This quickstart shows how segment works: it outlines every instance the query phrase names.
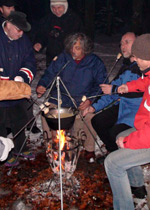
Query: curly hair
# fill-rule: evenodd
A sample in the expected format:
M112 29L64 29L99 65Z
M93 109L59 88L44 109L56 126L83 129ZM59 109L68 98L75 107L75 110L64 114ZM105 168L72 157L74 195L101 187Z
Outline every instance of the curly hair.
M75 34L71 34L68 36L67 37L64 42L65 47L65 51L70 54L71 54L71 51L75 43L79 40L80 40L80 43L85 55L90 54L93 50L94 45L91 39L83 33L73 33Z

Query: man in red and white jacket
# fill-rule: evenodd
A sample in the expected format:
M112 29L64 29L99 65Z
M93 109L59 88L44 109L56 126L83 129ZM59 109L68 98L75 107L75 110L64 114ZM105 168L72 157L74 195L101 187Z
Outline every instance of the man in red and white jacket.
M27 36L23 33L30 30L31 28L30 24L27 22L25 13L14 11L7 17L7 19L0 28L0 51L1 49L0 58L0 80L13 80L19 82L24 82L30 84L35 77L36 69L36 64L33 50L32 45ZM25 108L25 104L24 106L25 101L23 98L18 100L4 100L0 101L0 136L7 137L7 128L10 128L13 136L17 134L26 123L27 121L27 114ZM20 153L21 147L23 152L20 155L26 158L34 158L32 154L28 150L25 144L23 148L22 147L24 143L25 137L25 132L24 130L18 134L14 140L14 147L13 151L9 155L6 164L8 166L17 165L18 163L15 158L14 154Z
M115 141L120 149L112 153L106 158L105 163L105 169L112 189L113 195L113 205L115 210L117 209L124 210L128 209L133 210L134 208L130 185L131 185L130 180L131 171L135 170L139 177L143 177L141 166L142 165L150 162L150 34L143 34L136 39L132 47L132 53L143 75L142 77L135 81L129 82L120 86L118 89L118 93L139 92L144 92L143 98L140 106L135 118L134 127L135 125L135 131L131 132L127 137L121 136ZM143 181L144 184L144 178Z

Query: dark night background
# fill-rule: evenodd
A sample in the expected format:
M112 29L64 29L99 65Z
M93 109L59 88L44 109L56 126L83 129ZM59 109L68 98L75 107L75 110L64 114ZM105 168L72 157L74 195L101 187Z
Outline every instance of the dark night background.
M119 50L119 42L122 34L128 31L133 31L137 34L150 33L150 0L68 0L70 8L71 8L80 15L86 28L86 33L94 39L95 43L94 53L100 57L104 62L108 72L110 72L118 54ZM20 158L20 165L12 170L12 174L9 178L7 174L9 169L0 164L0 188L2 188L6 194L0 196L0 210L26 210L40 210L49 209L56 210L60 209L60 200L50 192L46 194L40 186L50 180L53 175L45 154L45 149L43 141L43 136L39 134L36 135L31 133L28 140L29 147L36 155L36 159L33 161L25 161ZM99 210L111 210L113 201L110 187L105 172L104 167L95 162L93 165L89 165L86 161L82 152L74 175L80 183L80 190L78 196L73 195L68 198L65 194L64 201L64 209L69 210L74 209ZM39 26L39 20L50 11L49 0L15 0L18 4L16 8L18 10L26 13L29 21L32 26L31 34L29 34L33 40L35 33ZM148 199L133 199L136 204L137 210L146 210L150 209L150 164L143 166L144 179L148 194ZM32 95L35 101L37 100L36 89L37 83L43 74L45 67L45 51L35 53L37 64L37 72L36 77L31 86L32 88ZM120 68L122 62L118 63L110 77L110 82L114 77ZM34 113L35 117L39 111L39 105L34 104ZM37 120L37 125L42 131L41 119L40 116ZM45 95L38 100L38 104L42 104L45 99ZM96 155L100 152L97 146ZM102 144L102 150L105 149Z
M150 0L68 0L69 6L76 12L80 15L84 23L86 30L86 32L92 39L96 33L103 34L110 36L117 33L122 34L128 31L132 31L139 35L143 33L150 33ZM16 0L18 5L16 9L24 12L27 14L28 20L32 25L33 31L35 31L39 21L42 17L48 13L50 8L49 5L49 0Z

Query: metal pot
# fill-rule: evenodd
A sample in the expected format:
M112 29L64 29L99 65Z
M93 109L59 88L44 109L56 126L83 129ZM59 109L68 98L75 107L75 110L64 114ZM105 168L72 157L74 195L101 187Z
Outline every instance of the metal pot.
M60 111L60 121L61 129L65 130L69 130L73 125L75 120L76 114L77 116L77 111L73 110L75 109L67 108L61 108ZM47 122L49 127L54 130L58 130L59 129L58 126L58 109L56 108L51 108L47 114L42 113L45 118Z

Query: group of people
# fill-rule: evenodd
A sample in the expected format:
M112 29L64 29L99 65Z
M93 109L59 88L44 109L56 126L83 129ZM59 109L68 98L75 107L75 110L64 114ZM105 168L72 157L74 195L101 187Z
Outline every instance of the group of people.
M38 52L46 47L46 62L47 68L38 83L36 90L38 98L42 96L58 76L64 81L60 85L61 98L62 102L61 106L69 108L77 108L79 112L73 126L72 131L75 136L80 129L84 131L86 136L84 144L85 152L85 157L88 162L96 161L94 151L95 147L96 135L98 135L105 145L108 152L106 158L101 157L96 160L101 162L103 158L106 171L113 193L113 201L114 209L134 209L132 193L137 197L144 198L147 194L145 188L141 165L150 162L149 120L150 102L149 103L150 87L149 83L150 61L150 34L146 34L136 37L133 32L128 32L122 36L120 43L121 52L124 59L122 66L118 74L112 81L108 83L107 71L103 62L98 56L93 53L93 42L85 35L82 22L78 16L68 8L68 4L67 0L50 0L50 14L42 19L33 45L25 33L31 29L30 23L28 22L24 13L16 11L12 0L1 0L0 11L1 11L0 44L1 51L0 58L0 81L7 80L8 82L5 88L9 88L9 82L22 83L30 84L35 77L36 73L36 61L34 55L34 50ZM25 130L20 131L29 119L27 107L27 99L22 93L20 98L8 98L0 100L0 153L1 161L6 160L5 165L11 167L19 164L15 157L17 155L33 160L35 156L24 143L25 139ZM49 96L50 107L57 107L58 103L57 98L57 88L54 84ZM50 130L44 117L42 115L42 121L43 131L51 136ZM8 127L14 136L14 144L7 138L8 134ZM90 97L102 94L103 91L104 95L93 101ZM13 151L9 152L13 147Z
M39 22L40 29L37 33L35 40L35 43L31 43L27 33L31 30L31 24L27 20L28 17L22 12L16 10L16 0L0 0L0 20L1 24L0 29L0 44L1 48L0 63L0 80L13 80L17 82L24 82L30 85L36 74L36 68L35 51L40 50L37 46L41 45L42 48L47 47L47 58L51 58L49 62L51 61L52 57L60 53L63 49L63 42L66 36L72 33L80 31L83 27L79 17L73 12L68 8L68 4L67 0L50 0L50 17L46 17L45 21L44 19L45 26L42 19L40 24ZM20 163L16 159L16 154L26 159L34 159L35 155L31 152L29 150L25 142L26 137L25 134L25 128L22 132L21 129L33 118L33 110L30 101L25 98L17 100L1 100L0 103L1 120L0 121L0 136L7 137L10 132L15 136L14 141L14 148L9 154L5 164L5 165L9 167L16 166ZM40 132L36 125L33 126L31 122L26 128L34 133ZM42 38L41 34L47 36ZM52 51L51 47L54 42L53 49ZM46 41L44 45L42 40ZM44 28L46 31L43 33Z
M144 92L143 98L137 113L135 117L134 124L134 128L128 130L123 133L119 134L116 143L120 149L112 153L106 158L105 163L105 167L108 178L109 179L113 194L113 201L114 209L134 209L134 206L130 186L133 180L132 181L131 171L136 174L137 182L143 180L143 177L141 165L149 163L150 159L150 149L149 124L150 126L149 120L150 104L149 100L150 90L150 82L149 78L150 70L150 34L144 34L138 37L137 37L132 46L132 54L134 57L142 73L142 77L136 80L127 83L122 85L118 89L118 93L122 94L130 92Z

